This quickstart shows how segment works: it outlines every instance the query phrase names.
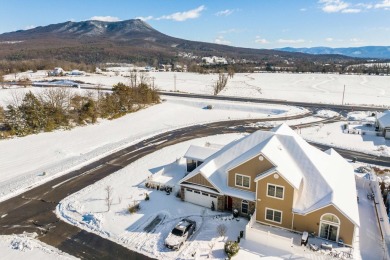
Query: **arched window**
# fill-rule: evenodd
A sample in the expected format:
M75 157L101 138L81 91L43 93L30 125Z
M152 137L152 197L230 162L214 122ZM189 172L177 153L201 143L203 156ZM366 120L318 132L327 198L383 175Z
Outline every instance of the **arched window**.
M249 206L249 205L248 201L244 200L242 200L241 208L241 212L244 214L248 214Z
M327 214L322 215L320 221L320 227L319 233L320 237L329 240L334 241L338 241L339 232L340 228L340 220L336 215L327 213Z
M340 222L337 216L336 216L332 214L325 214L321 217L321 221L325 221L339 224Z

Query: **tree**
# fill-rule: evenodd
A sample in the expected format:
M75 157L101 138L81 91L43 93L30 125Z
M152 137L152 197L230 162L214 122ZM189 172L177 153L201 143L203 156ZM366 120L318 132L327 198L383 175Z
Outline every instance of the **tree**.
M220 71L219 76L217 81L214 85L214 95L216 95L225 88L228 80L228 76L225 74L221 72Z
M105 198L105 203L107 207L107 212L110 211L111 206L113 202L113 196L112 198L113 188L111 186L107 185L105 188L106 195Z

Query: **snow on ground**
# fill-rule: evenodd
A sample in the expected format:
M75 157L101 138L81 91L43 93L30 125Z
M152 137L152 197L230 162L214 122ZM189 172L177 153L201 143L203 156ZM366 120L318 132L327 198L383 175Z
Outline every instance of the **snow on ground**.
M336 147L382 156L390 156L390 141L381 136L376 136L375 128L372 124L371 112L359 111L348 113L347 118L352 121L345 121L328 124L317 124L307 128L301 128L298 132L307 140ZM348 129L351 129L350 134L343 132L344 127L347 123ZM363 131L367 133L363 135L359 133ZM370 123L370 126L365 125ZM352 122L354 121L360 121L358 122Z
M371 154L383 156L390 156L390 140L387 140L380 136L371 135L349 134L343 133L343 126L348 122L335 122L337 123L326 124L322 124L315 126L307 128L302 128L298 131L304 139L310 141L318 143L330 145L335 147L347 149Z
M318 110L317 112L316 110L315 116L323 118L331 118L340 116L340 114L334 111L330 110Z
M131 249L159 259L189 259L194 253L198 256L206 256L210 253L215 258L224 258L223 245L226 239L234 240L239 235L239 231L244 229L248 221L244 219L234 220L230 214L212 211L209 209L185 202L175 196L176 190L169 195L162 191L146 188L144 182L148 177L158 175L163 169L164 179L176 184L185 174L185 160L175 160L184 155L190 144L203 145L207 142L225 144L243 136L243 134L228 134L196 139L171 146L157 151L140 159L114 174L62 200L57 207L57 215L70 223L108 238ZM171 251L165 247L164 240L175 225L185 216L197 222L197 230L191 239L192 243L187 243L178 251ZM105 189L108 185L112 187L113 193L113 205L108 213L104 198ZM219 224L227 225L227 238L219 237L216 229ZM127 208L135 203L140 203L140 211L130 215ZM150 200L145 202L145 193L149 194ZM210 245L213 244L213 250L210 252Z
M345 84L344 104L351 104L380 105L389 106L390 102L390 90L389 77L369 75L355 75L321 74L317 73L309 74L277 73L236 73L232 79L229 79L226 87L219 95L277 99L285 100L337 104L342 104L343 89ZM218 78L217 74L176 73L174 72L150 72L146 74L155 81L154 82L157 87L162 90L171 91L175 90L175 82L174 78L176 74L176 90L179 91L192 93L213 94L213 85ZM62 77L65 79L76 79L88 83L110 86L119 82L128 83L130 78L119 75L117 76L113 73L106 73L104 74L90 74L82 76L72 77ZM46 78L43 73L39 72L41 76L30 75L35 80L50 79L56 79L52 77ZM5 77L12 79L14 74ZM25 74L21 73L19 74L21 77Z
M6 235L0 236L0 258L4 260L19 259L41 260L62 259L78 259L61 251L58 249L43 243L35 239L33 235L21 234L23 235Z
M5 140L0 140L0 150L2 154L0 162L0 200L12 196L26 188L67 172L100 157L152 135L190 125L215 121L245 118L264 118L269 116L276 117L299 114L307 111L304 109L288 106L255 104L235 102L215 101L206 102L199 100L167 97L165 102L125 116L115 120L101 120L98 124L75 128L70 131L58 131ZM211 110L203 109L206 104L211 104L215 107Z
M245 230L248 221L242 218L237 221L228 213L214 212L209 209L184 202L175 197L175 192L167 196L165 192L146 188L144 184L144 180L165 180L171 183L175 183L185 175L185 160L178 160L186 151L191 144L202 145L206 142L224 144L244 136L243 134L228 134L196 139L164 148L140 159L114 174L62 200L57 207L57 215L66 221L79 227L96 233L141 253L159 259L192 259L209 258L226 259L223 249L224 243L228 240L236 240L241 230ZM241 249L235 259L330 259L327 251L312 252L309 248L300 246L301 235L280 229L261 225L257 225L252 238L242 239L240 245ZM383 259L383 252L373 204L365 195L367 186L358 186L359 200L359 213L362 221L353 251L354 259ZM171 251L164 246L164 241L166 237L178 221L185 217L192 219L197 222L197 231L190 240L178 251ZM109 213L105 204L105 189L108 185L112 187L114 202ZM133 214L128 213L127 208L135 202L140 204L140 211ZM220 237L216 230L221 223L227 227L227 237ZM308 243L313 243L319 246L327 241L317 238L310 238ZM351 252L350 248L340 247L335 243L332 243L336 251ZM149 201L144 200L146 192L150 197ZM164 177L158 176L161 172Z

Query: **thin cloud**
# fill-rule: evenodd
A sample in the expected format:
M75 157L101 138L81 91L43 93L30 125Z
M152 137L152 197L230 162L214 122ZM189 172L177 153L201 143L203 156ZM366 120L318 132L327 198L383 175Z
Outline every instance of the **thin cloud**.
M197 8L187 11L182 12L178 12L168 15L164 15L155 19L156 20L165 20L184 21L190 19L194 19L200 17L202 11L205 10L205 6L203 5L202 5Z
M107 22L117 22L122 20L117 17L109 16L94 16L89 19L90 20L104 21Z
M155 18L153 16L149 16L145 17L139 16L141 17L137 17L134 19L139 19L143 21L147 21L152 20Z
M330 42L332 42L334 39L330 37L329 37L325 39L325 41Z
M357 9L352 8L348 9L345 9L340 12L344 13L360 13L361 11L361 9Z
M220 11L214 14L217 16L228 16L232 14L232 13L236 11L235 9L228 9Z
M231 44L231 42L223 38L225 37L221 36L218 36L214 41L214 43L218 44L229 45Z
M303 12L307 11L307 9L305 8L301 8L300 11Z
M36 26L34 25L29 25L25 27L24 30L28 30L36 28Z
M390 0L383 0L383 1L377 4L376 3L374 7L377 8L383 8L387 10L389 7L390 9Z
M351 5L348 3L344 2L340 0L320 0L319 3L322 4L322 10L327 13L332 13L339 12L343 10L348 8Z
M295 44L299 43L303 43L306 41L303 39L280 39L276 42L280 43Z
M267 44L270 42L265 39L263 39L259 36L256 36L255 43L263 44Z

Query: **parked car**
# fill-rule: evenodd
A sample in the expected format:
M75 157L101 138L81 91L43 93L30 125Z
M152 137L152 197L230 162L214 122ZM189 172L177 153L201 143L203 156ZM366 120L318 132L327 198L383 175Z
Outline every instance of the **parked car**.
M170 233L165 240L165 244L168 248L178 250L191 235L195 232L196 228L196 222L192 220L186 219L182 219L174 228Z

